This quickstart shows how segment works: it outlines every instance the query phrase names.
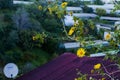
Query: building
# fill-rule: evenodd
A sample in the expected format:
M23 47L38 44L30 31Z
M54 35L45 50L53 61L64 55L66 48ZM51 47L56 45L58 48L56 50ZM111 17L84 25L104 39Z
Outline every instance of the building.
M33 4L35 2L25 1L13 1L13 4Z
M67 12L79 13L83 12L83 11L81 7L68 7L66 8Z
M105 10L110 12L110 11L114 9L114 4L106 4L102 5L86 5L89 7L93 9L94 11L95 12L97 8L100 8L105 9Z
M92 19L97 17L97 15L96 14L86 13L74 13L73 16L75 16L79 18L88 19Z
M111 21L120 21L120 18L116 17L109 17L105 16L104 18L104 16L99 18L102 20L106 20Z

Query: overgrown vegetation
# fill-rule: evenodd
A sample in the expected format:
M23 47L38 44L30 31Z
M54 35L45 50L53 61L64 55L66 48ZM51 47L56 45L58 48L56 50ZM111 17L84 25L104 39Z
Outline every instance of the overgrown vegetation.
M0 68L3 68L5 64L9 62L13 62L20 66L20 74L22 74L30 70L47 62L53 58L54 57L58 56L60 52L59 47L60 42L73 41L81 42L80 43L80 47L85 48L83 49L79 49L85 52L84 49L87 49L86 53L89 57L89 55L94 52L101 52L106 50L108 49L105 49L100 45L96 47L96 46L89 49L86 47L88 47L85 42L90 40L92 44L94 44L91 40L103 39L103 32L98 33L95 24L92 20L82 20L76 17L73 17L74 23L72 26L67 27L64 23L64 15L67 15L66 8L66 7L68 3L64 2L61 4L57 2L52 2L54 3L48 2L44 2L43 0L35 2L34 4L28 5L21 5L12 7L9 5L14 5L10 2L5 0L1 0L0 7L0 38L1 36L0 43ZM119 39L120 35L119 36L120 31L116 29L114 37L111 38L110 33L108 35L108 41L112 44L107 48L118 49L118 44L120 43ZM106 15L106 14L105 10L101 9L97 9L96 12L99 16ZM94 11L89 7L85 6L86 7L83 7L84 12L91 13ZM72 3L68 5L75 5L79 6L78 3ZM9 3L7 3L3 2L5 1ZM99 18L98 16L98 20L99 22ZM117 46L116 48L116 44L117 42ZM73 51L76 52L76 50ZM82 55L83 56L86 54Z

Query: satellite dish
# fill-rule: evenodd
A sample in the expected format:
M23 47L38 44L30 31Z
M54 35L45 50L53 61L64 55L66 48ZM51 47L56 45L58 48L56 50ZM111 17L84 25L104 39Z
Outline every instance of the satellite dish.
M7 63L9 64L6 64L3 70L4 74L7 78L15 78L17 76L18 72L18 68L16 64L12 63Z

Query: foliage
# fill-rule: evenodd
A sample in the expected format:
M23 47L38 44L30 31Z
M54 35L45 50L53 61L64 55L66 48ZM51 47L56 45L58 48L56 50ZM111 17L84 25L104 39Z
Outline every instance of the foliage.
M0 0L0 8L4 9L5 8L11 8L13 5L13 0Z
M10 62L12 62L18 65L19 69L19 75L18 76L20 76L22 74L24 74L29 71L37 67L46 63L50 60L52 55L50 57L49 54L39 48L35 48L31 50L27 50L25 51L20 49L22 48L16 47L16 48L9 50L5 52L4 53L0 52L0 61L1 65L0 66L1 68L5 66L4 65ZM2 80L6 79L4 80L8 80L6 78L1 75L4 73L0 73L0 79Z
M0 62L4 64L10 62L20 63L19 64L19 65L24 64L27 62L30 62L36 66L38 66L48 61L48 58L46 59L46 54L48 54L38 50L34 50L37 49L42 49L50 54L51 53L57 53L58 47L59 42L66 39L70 41L77 41L80 43L80 47L83 47L78 51L78 55L81 57L83 57L86 55L90 56L89 55L94 52L102 52L106 50L113 49L117 49L118 51L118 46L120 43L119 39L120 35L120 34L119 30L115 30L115 31L114 35L109 36L110 38L106 40L110 43L110 46L106 48L101 45L98 45L93 47L89 49L86 47L88 47L87 44L94 44L94 42L92 42L91 36L93 36L97 39L99 39L97 34L94 22L92 20L88 20L84 21L79 18L75 17L73 17L74 23L74 25L68 28L67 29L64 23L64 15L66 15L66 8L68 3L67 2L63 2L61 5L57 5L59 4L58 2L48 3L39 3L39 1L34 4L24 6L20 8L13 12L14 13L15 11L15 14L9 14L5 13L5 12L0 14L0 38L1 36L0 45L1 50L0 53ZM101 16L106 14L106 11L103 9L98 9L97 8L96 13ZM86 74L84 75L81 74L79 79L86 79ZM87 12L91 12L93 10L89 9L91 8L85 7L85 9ZM101 34L100 38L102 39L103 33L99 33ZM109 54L106 53L107 57L109 57ZM116 58L112 56L113 60L114 59ZM38 61L42 63L40 63L36 62ZM21 49L16 49L16 48L20 48ZM52 55L47 55L47 56L51 56ZM88 42L86 45L86 41ZM45 57L42 56L44 55Z
M56 33L61 33L62 32L60 23L57 22L56 19L52 18L52 20L50 17L49 19L45 19L44 22L43 27L44 25L44 29L49 32Z
M94 3L94 4L99 5L103 5L103 4L102 0L95 0Z
M17 33L12 25L13 25L12 21L11 16L12 13L8 13L9 11L9 10L7 10L0 13L1 18L0 21L0 38L1 36L0 45L1 51L4 51L12 48L16 46L16 43L18 39L18 37Z
M82 7L84 13L93 13L93 9L89 7L85 6Z
M82 1L68 1L68 6L72 6L79 7L79 6L84 4L83 3Z
M36 33L35 31L27 30L23 30L19 32L19 40L18 44L21 48L22 46L22 49L31 49L36 46L37 47L42 47L40 46L44 43L44 39L45 35L41 33Z
M84 32L85 36L89 34L90 35L92 35L96 37L97 35L97 31L95 25L95 23L91 20L83 20L84 24L85 24L84 28Z
M19 38L18 43L18 45L22 47L23 45L23 49L27 49L30 48L30 49L34 47L36 45L40 47L41 45L44 41L43 42L44 39L42 33L41 35L42 30L41 25L38 21L32 18L30 18L28 13L25 9L24 7L20 8L19 8L13 16L12 18L14 22L14 25L18 34ZM33 41L32 38L33 36L38 35L38 33L40 38L38 39L40 40L36 39L39 41Z
M96 14L99 14L97 15L102 16L106 14L106 10L101 8L97 8L96 10Z
M56 51L57 53L59 41L56 39L52 37L47 37L42 47L42 49L51 54L55 53Z
M40 24L41 22L41 24L43 28L43 30L47 31L48 32L54 33L58 33L58 34L62 32L62 30L61 27L62 29L61 24L61 20L59 19L58 18L56 14L62 14L61 13L58 8L58 6L55 2L54 5L55 6L57 7L55 8L54 9L53 4L49 4L49 6L45 7L47 6L43 3L37 2L36 3L32 5L34 7L30 8L32 7L30 6L26 6L27 10L30 14L30 18L33 20L37 20ZM58 12L55 13L55 10L58 10ZM51 11L52 11L52 14L48 12ZM60 17L61 15L58 16ZM40 8L41 6L41 10ZM63 10L62 12L64 12ZM53 15L54 14L56 15Z

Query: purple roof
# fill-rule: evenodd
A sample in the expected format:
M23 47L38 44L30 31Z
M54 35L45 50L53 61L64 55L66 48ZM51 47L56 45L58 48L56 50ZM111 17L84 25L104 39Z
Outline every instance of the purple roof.
M78 77L77 73L79 73L75 70L78 69L81 73L86 74L88 74L88 77L91 76L97 79L97 80L102 78L101 77L100 75L95 75L91 74L91 70L92 70L95 64L100 63L104 65L110 73L114 71L118 70L118 67L114 65L115 66L109 66L107 65L114 64L116 63L109 61L111 60L103 60L103 58L101 57L86 57L80 58L78 57L74 54L68 53L64 53L64 54L60 56L52 61L46 64L35 69L30 72L29 72L18 78L15 80L73 80ZM117 73L113 75L113 74L111 75L117 78L115 79L120 79L120 72ZM109 78L105 76L108 79L106 80L110 80Z

